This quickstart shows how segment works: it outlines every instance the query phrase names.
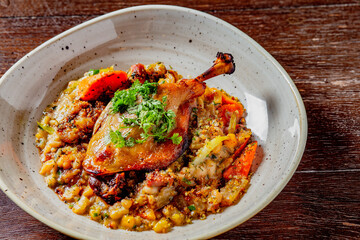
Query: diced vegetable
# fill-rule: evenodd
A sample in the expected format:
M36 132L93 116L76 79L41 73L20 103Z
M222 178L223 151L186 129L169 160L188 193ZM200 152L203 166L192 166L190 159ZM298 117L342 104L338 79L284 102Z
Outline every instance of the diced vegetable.
M233 112L232 111L230 120L229 125L228 132L230 133L234 133L236 130L237 119L236 112Z
M129 209L127 209L122 206L120 207L115 207L110 210L110 216L112 219L117 220L123 217L124 215L129 213Z
M80 200L76 203L72 209L73 212L77 214L81 214L79 215L86 213L86 212L88 208L91 203L89 199L87 197L83 196L81 196Z
M156 216L154 210L152 209L146 209L145 211L141 213L141 217L145 219L152 220L152 221L156 220Z
M122 217L121 222L121 226L125 229L132 230L135 225L135 218L133 216L129 215L124 215L126 216Z
M224 141L224 146L225 144L228 148L233 149L238 145L238 141L236 137L233 133L229 133L228 135L229 139Z
M207 155L211 153L211 151L215 149L218 145L222 144L222 142L229 139L229 136L217 136L200 149L199 152L192 163L193 163L194 166L201 164L205 159Z
M43 130L50 134L54 133L54 129L51 127L47 125L43 124L42 124L39 122L37 122L38 127Z
M137 80L141 83L144 83L147 77L147 73L145 69L143 64L138 64L132 65L129 70L127 74L128 78L133 80Z
M64 91L64 93L69 94L71 93L75 90L78 85L80 81L76 80L78 81L73 81L69 82L68 86Z
M78 185L73 185L73 186L69 188L65 191L63 195L63 199L69 201L73 200L74 198L79 196L79 193L81 189Z
M154 231L158 233L165 233L169 231L170 231L171 225L171 223L165 218L163 218L157 222L153 228Z
M254 158L257 146L257 142L256 141L247 145L240 157L235 160L233 164L226 169L223 174L223 177L228 180L232 178L241 177L247 177L249 173L251 166L252 162Z
M93 196L94 193L90 186L87 186L83 192L82 195L88 198L91 198L89 197Z
M103 69L101 69L100 68L99 73L103 73L112 72L114 71L113 66Z
M113 72L114 70L112 65L111 67L110 67L103 69L91 69L84 75L86 76L90 76L95 75L101 73Z
M242 108L242 105L241 103L224 94L222 94L222 104L226 105L227 104L232 104L241 105L241 106L238 107L241 108Z
M250 136L245 138L244 141L240 146L234 153L232 157L235 159L236 158L240 155L242 151L246 146L248 142L250 139L251 134Z
M39 172L39 173L43 175L47 175L51 173L51 171L56 172L57 168L57 167L54 160L52 159L48 161L47 161L44 163L43 164Z
M222 196L221 205L222 206L229 206L233 204L236 200L238 200L241 195L241 193L245 190L247 185L248 185L248 179L244 178L240 178L242 179L231 179L226 183L224 187L220 189L220 192Z
M243 115L244 109L243 105L239 102L231 98L224 94L222 94L222 104L219 108L219 111L223 119L225 126L227 126L230 121L229 132L234 130L234 124L235 122L235 129L236 127L236 120L240 119ZM233 114L236 113L236 115Z
M126 199L122 199L121 202L122 206L127 209L128 209L132 206L133 202L132 200Z
M184 223L185 216L180 212L176 213L174 213L170 218L174 225L179 226L183 225Z
M129 87L129 81L127 81L127 76L126 72L120 71L110 71L108 72L101 72L98 74L92 75L85 78L80 81L78 87L80 99L86 101L90 101L98 99L101 95L108 92L111 93L115 92L118 89L123 89Z
M240 104L224 104L226 105L222 105L219 109L219 111L224 122L225 126L229 123L232 116L232 113L236 113L235 117L235 121L236 119L240 119L243 114L244 109L242 105Z

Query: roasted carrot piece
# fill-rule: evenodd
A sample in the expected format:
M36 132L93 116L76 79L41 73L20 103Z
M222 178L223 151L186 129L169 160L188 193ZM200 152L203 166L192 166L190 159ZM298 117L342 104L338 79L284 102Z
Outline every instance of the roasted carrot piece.
M219 109L221 116L226 127L226 124L227 126L230 120L231 116L231 114L229 113L235 112L237 109L238 113L238 117L240 118L243 114L244 109L242 105L238 103L236 104L223 104Z
M226 169L223 173L223 177L227 180L231 179L238 176L241 177L247 177L249 173L255 154L257 146L257 142L255 141L246 146L246 147L240 157L235 160L233 164Z
M128 80L126 72L122 71L114 71L112 72L105 72L90 76L81 80L78 86L79 91L80 99L84 101L90 101L98 99L101 95L105 93L110 94L114 93L118 89L123 89L129 87L130 83Z
M250 137L246 138L245 139L245 140L240 146L234 153L232 156L234 158L238 158L238 157L241 153L245 147L247 145L250 138Z
M226 105L227 104L234 104L238 105L239 110L240 109L244 109L243 108L242 104L228 96L224 94L222 94L222 104Z
M225 125L228 125L229 122L231 117L231 114L228 114L234 112L237 110L238 112L238 116L239 118L243 115L244 109L243 105L237 101L231 98L224 94L222 94L222 104L219 108L220 113L222 117L223 121Z

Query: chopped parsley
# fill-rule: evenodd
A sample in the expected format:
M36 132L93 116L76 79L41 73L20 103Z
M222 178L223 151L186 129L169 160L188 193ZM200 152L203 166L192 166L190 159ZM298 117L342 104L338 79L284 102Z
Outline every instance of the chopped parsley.
M95 75L99 73L101 71L98 69L90 69L88 73L89 76Z
M192 211L196 210L196 207L193 205L189 205L191 206L188 206L188 208L191 212Z
M121 90L116 92L112 100L111 100L113 105L111 109L113 113L118 113L116 112L124 113L128 108L133 107L136 105L137 98L140 94L144 100L152 99L150 98L157 93L157 89L158 83L150 83L146 81L143 85L137 79L130 88L126 90Z
M110 131L110 139L113 144L117 147L121 148L122 147L133 147L135 144L135 139L131 137L124 139L128 136L122 136L122 133L118 130L114 131Z
M146 82L142 85L137 79L130 88L126 90L117 91L112 100L112 113L118 113L116 112L124 113L125 111L136 116L135 118L123 118L124 127L138 127L144 131L140 134L141 138L139 139L130 138L126 139L127 136L123 136L119 130L113 131L110 132L110 140L118 147L125 147L123 146L131 147L135 145L135 143L143 143L150 137L154 137L155 141L160 142L171 139L174 144L180 144L182 140L182 136L179 136L179 133L175 133L170 137L167 136L174 128L176 124L176 114L171 110L165 110L167 98L165 95L161 101L156 99L152 98L157 92L158 83L152 83ZM137 100L141 97L141 101Z
M184 177L183 176L182 181L188 185L191 185L192 183L193 182L188 179Z
M174 135L168 139L170 139L174 142L173 143L177 145L181 143L182 139L182 136L178 136L180 135L178 133L174 133L176 134L172 134Z

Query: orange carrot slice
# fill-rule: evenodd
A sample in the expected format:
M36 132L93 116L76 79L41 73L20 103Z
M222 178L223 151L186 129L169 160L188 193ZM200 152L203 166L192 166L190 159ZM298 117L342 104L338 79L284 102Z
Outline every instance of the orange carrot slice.
M238 105L239 108L243 109L243 108L242 104L228 96L224 94L222 94L222 104L234 104Z
M229 122L231 117L231 113L236 111L237 109L238 113L238 116L236 117L240 118L243 114L244 113L244 109L243 105L239 102L224 94L222 94L222 104L219 108L219 110L225 126L227 126Z
M219 111L222 118L225 126L227 126L231 118L231 113L236 111L237 109L238 113L237 115L238 119L243 115L244 110L243 106L239 103L235 104L225 104L221 106L220 105Z
M248 142L250 138L251 137L247 137L241 145L234 153L232 156L235 160L236 157L237 159L238 157L242 151L248 143Z
M257 142L255 141L246 146L246 147L240 157L236 159L233 163L233 165L229 166L223 173L223 177L227 180L238 177L247 177L249 173L253 160L254 159L257 146Z

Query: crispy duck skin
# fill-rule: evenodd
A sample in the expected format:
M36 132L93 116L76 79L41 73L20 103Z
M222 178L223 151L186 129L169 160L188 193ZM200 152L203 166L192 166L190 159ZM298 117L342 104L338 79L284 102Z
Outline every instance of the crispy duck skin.
M176 83L166 83L158 85L158 90L154 98L160 100L167 95L166 110L173 110L176 116L176 126L169 135L170 136L177 132L182 138L181 144L174 144L171 139L163 142L157 142L150 136L144 143L136 144L132 147L126 147L118 148L113 143L109 143L109 135L110 131L119 130L124 135L138 139L143 131L138 127L126 128L122 121L123 118L130 118L133 116L126 112L122 114L118 113L111 113L111 101L99 118L95 126L93 136L90 141L87 151L83 166L86 171L94 175L108 175L123 171L138 170L148 170L161 169L166 167L174 161L184 152L188 145L188 135L189 121L193 103L195 98L203 94L206 86L204 81L210 78L223 74L230 74L234 72L235 66L231 55L224 53L218 53L217 58L214 62L213 66L205 72L194 79L184 79Z

